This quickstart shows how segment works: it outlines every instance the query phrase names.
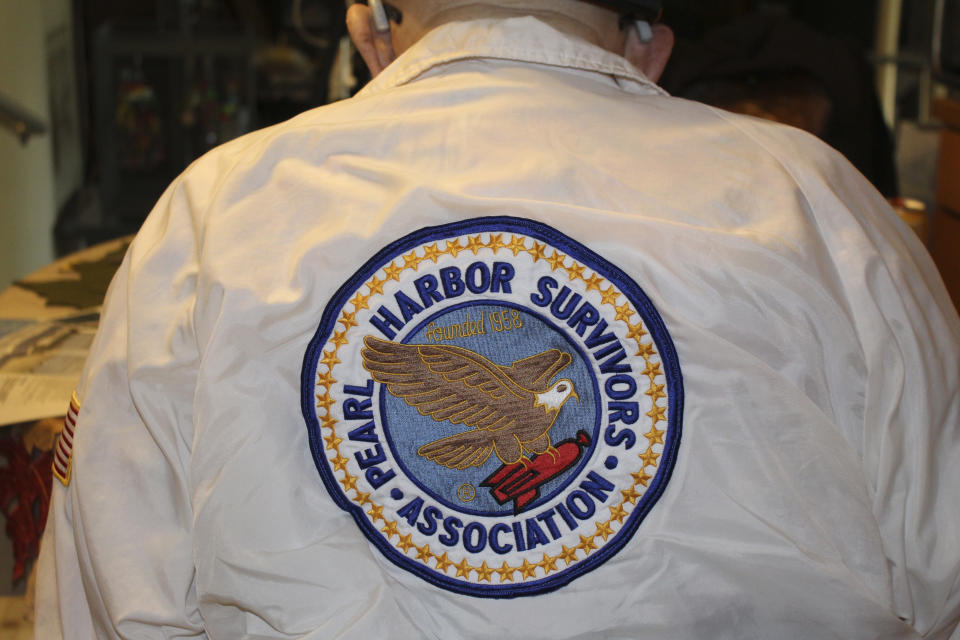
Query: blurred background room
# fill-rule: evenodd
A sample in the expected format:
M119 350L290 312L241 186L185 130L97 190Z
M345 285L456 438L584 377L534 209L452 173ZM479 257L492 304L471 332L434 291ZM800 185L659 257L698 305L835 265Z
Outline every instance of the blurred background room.
M343 0L5 0L0 10L0 289L58 258L106 240L134 233L167 183L194 159L212 147L251 130L279 122L305 110L352 95L365 83L364 69L345 37ZM849 0L841 4L824 0L667 0L663 18L676 31L679 43L661 84L673 94L804 128L842 151L888 198L907 197L910 212L925 208L916 225L928 242L936 214L940 135L960 73L959 5L953 0Z
M6 533L0 537L0 631L28 634L23 604L43 522L50 483L50 450L95 328L103 293L128 243L167 184L192 161L216 145L326 103L351 97L370 78L345 35L344 15L351 0L0 0L0 509ZM960 301L960 0L665 0L663 19L677 33L677 47L661 83L671 94L803 128L840 150L871 181L929 249L956 304Z

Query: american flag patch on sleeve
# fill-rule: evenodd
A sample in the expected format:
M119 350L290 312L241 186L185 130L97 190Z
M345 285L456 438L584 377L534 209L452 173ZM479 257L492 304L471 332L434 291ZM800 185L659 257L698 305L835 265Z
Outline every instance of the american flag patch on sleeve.
M64 425L57 442L54 453L52 467L53 474L65 487L69 483L71 471L73 443L80 404L75 391L72 395L67 414L65 418Z

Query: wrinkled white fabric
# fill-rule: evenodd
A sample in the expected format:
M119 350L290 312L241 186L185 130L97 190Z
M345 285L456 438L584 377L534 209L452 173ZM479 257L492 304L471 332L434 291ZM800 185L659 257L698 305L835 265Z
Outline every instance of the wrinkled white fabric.
M37 638L711 638L960 638L960 321L925 250L867 182L838 154L799 131L668 97L623 60L530 18L445 24L404 54L356 98L316 110L222 146L194 163L164 194L134 242L109 292L98 338L83 376L71 482L55 488L41 560L37 609ZM641 285L661 314L678 351L685 393L683 438L672 480L631 541L611 560L555 592L509 600L478 599L441 590L384 560L326 492L310 454L300 403L300 376L305 350L332 295L375 251L423 226L488 215L520 216L549 224L605 257Z

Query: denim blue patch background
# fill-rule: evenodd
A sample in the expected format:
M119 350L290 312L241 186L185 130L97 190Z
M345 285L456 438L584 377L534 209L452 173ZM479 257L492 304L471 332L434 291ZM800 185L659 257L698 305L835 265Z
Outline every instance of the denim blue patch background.
M594 443L575 466L543 485L540 498L528 507L527 512L533 511L564 486L583 466L589 458L600 434L601 406L598 396L599 391L586 355L557 328L543 317L517 305L498 301L494 303L477 302L465 303L438 313L425 320L401 340L405 343L429 344L426 332L431 321L442 327L467 321L476 322L483 312L487 334L445 341L440 344L463 347L478 353L498 365L509 366L515 361L555 348L570 354L574 361L554 376L551 383L565 377L572 381L580 402L573 398L566 402L549 433L553 444L575 436L578 430L587 431ZM418 448L434 440L470 430L462 424L455 425L448 421L438 422L393 396L381 385L377 385L384 431L394 456L409 477L422 489L441 504L461 512L476 515L513 515L512 501L500 506L480 483L502 464L494 452L482 466L460 470L446 468L417 454ZM499 332L491 331L489 313L515 308L522 316L522 329ZM456 491L464 482L474 485L476 497L467 503L459 499Z

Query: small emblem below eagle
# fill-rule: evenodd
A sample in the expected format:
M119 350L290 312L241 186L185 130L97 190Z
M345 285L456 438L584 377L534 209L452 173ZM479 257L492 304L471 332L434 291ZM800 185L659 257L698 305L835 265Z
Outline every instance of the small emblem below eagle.
M500 366L472 350L448 345L402 344L367 336L362 351L363 365L375 381L385 385L389 393L437 421L464 425L472 429L422 445L418 450L419 455L448 468L461 469L483 465L494 452L504 465L518 463L527 453L540 455L551 451L550 431L565 403L572 397L580 401L572 381L564 378L552 383L551 379L573 361L568 353L553 349L516 361L510 366Z

